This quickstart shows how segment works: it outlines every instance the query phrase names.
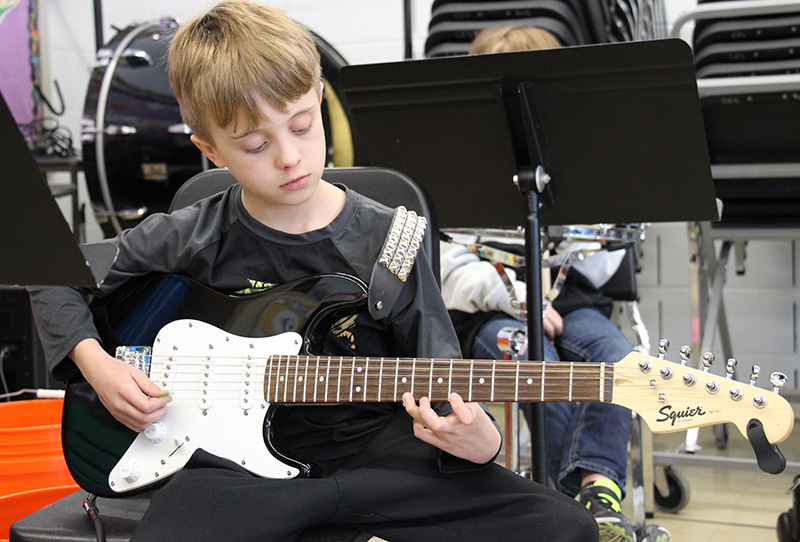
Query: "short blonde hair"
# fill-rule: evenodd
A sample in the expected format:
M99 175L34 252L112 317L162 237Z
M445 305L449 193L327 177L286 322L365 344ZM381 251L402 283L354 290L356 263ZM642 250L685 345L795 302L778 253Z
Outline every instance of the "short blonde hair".
M559 41L553 34L546 30L534 27L514 25L514 26L484 28L474 39L469 50L469 54L483 54L556 48L560 47Z
M225 0L179 28L169 48L169 81L180 105L183 120L198 138L211 142L209 121L226 128L241 112L251 129L263 120L255 99L258 95L276 110L286 112L288 103L296 100L318 86L321 79L320 57L309 30L289 19L283 11L247 0Z

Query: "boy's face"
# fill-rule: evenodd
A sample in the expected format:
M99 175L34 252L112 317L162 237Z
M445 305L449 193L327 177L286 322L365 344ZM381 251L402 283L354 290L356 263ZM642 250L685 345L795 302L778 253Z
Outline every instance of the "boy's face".
M288 111L284 113L275 109L259 97L255 98L265 119L255 129L249 130L241 115L227 127L211 126L212 144L192 136L192 140L209 158L217 167L227 167L243 188L243 199L248 208L248 203L263 210L274 209L303 204L311 198L319 184L325 164L326 146L321 114L321 90L314 88L296 101L287 104Z

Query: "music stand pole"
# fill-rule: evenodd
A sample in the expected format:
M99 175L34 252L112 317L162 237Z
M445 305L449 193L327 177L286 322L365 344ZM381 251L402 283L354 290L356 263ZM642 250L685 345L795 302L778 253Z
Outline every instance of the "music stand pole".
M525 250L526 264L525 268L527 321L529 347L528 360L544 361L543 305L541 231L539 211L540 207L540 196L546 206L552 207L554 202L550 185L550 178L541 165L542 148L536 130L536 109L533 97L533 85L528 82L521 82L517 90L518 103L524 131L524 145L527 150L528 164L520 166L515 181L525 200ZM532 461L531 478L545 486L547 482L546 433L545 403L533 401L530 405L531 457ZM545 373L543 367L542 374L542 400L545 395Z
M516 179L517 186L525 198L527 213L525 224L526 292L526 306L528 338L528 360L544 361L543 308L542 298L541 239L539 213L539 199L536 184L536 177L531 168L522 168ZM531 455L531 479L545 485L547 481L545 405L541 402L531 402L530 407Z

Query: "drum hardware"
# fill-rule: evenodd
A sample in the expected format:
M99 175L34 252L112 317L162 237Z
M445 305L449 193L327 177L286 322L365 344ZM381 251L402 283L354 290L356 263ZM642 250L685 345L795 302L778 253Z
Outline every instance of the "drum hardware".
M107 125L103 131L106 135L118 136L119 135L134 135L137 133L137 129L133 126L119 125ZM91 135L99 133L96 126L90 127L85 124L81 131L84 136L82 140L87 141L92 140Z
M520 255L478 243L472 243L468 244L464 244L468 249L474 253L481 259L488 261L494 265L500 265L507 267L521 268L525 266L525 257Z
M546 240L545 245L553 249L560 241L579 241L609 243L621 243L640 242L644 240L649 223L616 224L601 223L597 224L554 226L548 226L544 230ZM524 239L524 228L519 227L515 229L478 228L447 228L442 231L468 235L473 235L479 238L484 237L515 239Z
M115 211L114 215L123 220L136 220L140 219L146 215L148 211L147 206L138 208L122 209ZM107 223L113 219L111 219L112 213L103 207L98 206L94 206L94 213L99 224L100 223Z
M153 66L153 60L151 55L145 51L140 49L129 49L123 51L118 60L123 61L128 65L132 67L145 65L149 66ZM113 58L114 52L104 47L97 52L94 67L107 67L111 62ZM176 21L170 20L171 24Z
M553 285L548 292L543 298L543 309L546 309L558 296L566 280L569 271L575 262L584 260L600 250L583 249L569 252L562 256L543 258L543 262L552 258L560 259L561 261L558 273Z
M170 125L167 129L169 133L176 134L192 135L191 129L184 123L177 123Z
M634 242L640 242L644 240L648 223L620 224L602 224L584 225L550 226L547 229L547 246L554 248L562 241L583 242L617 243L623 244Z
M506 439L506 454L505 458L506 468L521 475L520 465L519 406L517 402L505 403ZM513 327L505 327L498 332L497 339L498 348L503 352L506 358L518 362L521 355L527 351L528 341L526 331ZM524 311L524 303L522 302L523 322L525 322Z
M441 230L446 232L469 235L473 235L479 238L482 237L490 237L516 239L524 239L524 228L520 227L514 229L477 228L448 228Z

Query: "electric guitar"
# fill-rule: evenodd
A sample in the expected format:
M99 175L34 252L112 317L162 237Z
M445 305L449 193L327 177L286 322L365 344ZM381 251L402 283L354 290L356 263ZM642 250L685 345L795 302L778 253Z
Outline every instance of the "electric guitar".
M312 276L256 295L226 296L184 277L173 275L149 277L111 297L113 302L91 304L105 344L119 345L115 355L145 372L149 378L174 395L166 416L137 434L113 419L80 373L67 384L62 429L64 455L73 478L87 491L105 497L128 495L154 488L183 467L197 448L234 461L260 477L285 478L308 475L311 468L281 454L274 445L274 407L283 403L399 402L405 392L443 402L455 391L467 401L502 402L595 401L618 404L637 412L654 433L671 432L707 425L732 422L752 443L763 469L779 472L785 464L775 446L790 434L795 419L790 404L776 393L654 357L633 352L617 363L350 357L315 355L334 323L363 309L368 295L363 282L343 274Z

